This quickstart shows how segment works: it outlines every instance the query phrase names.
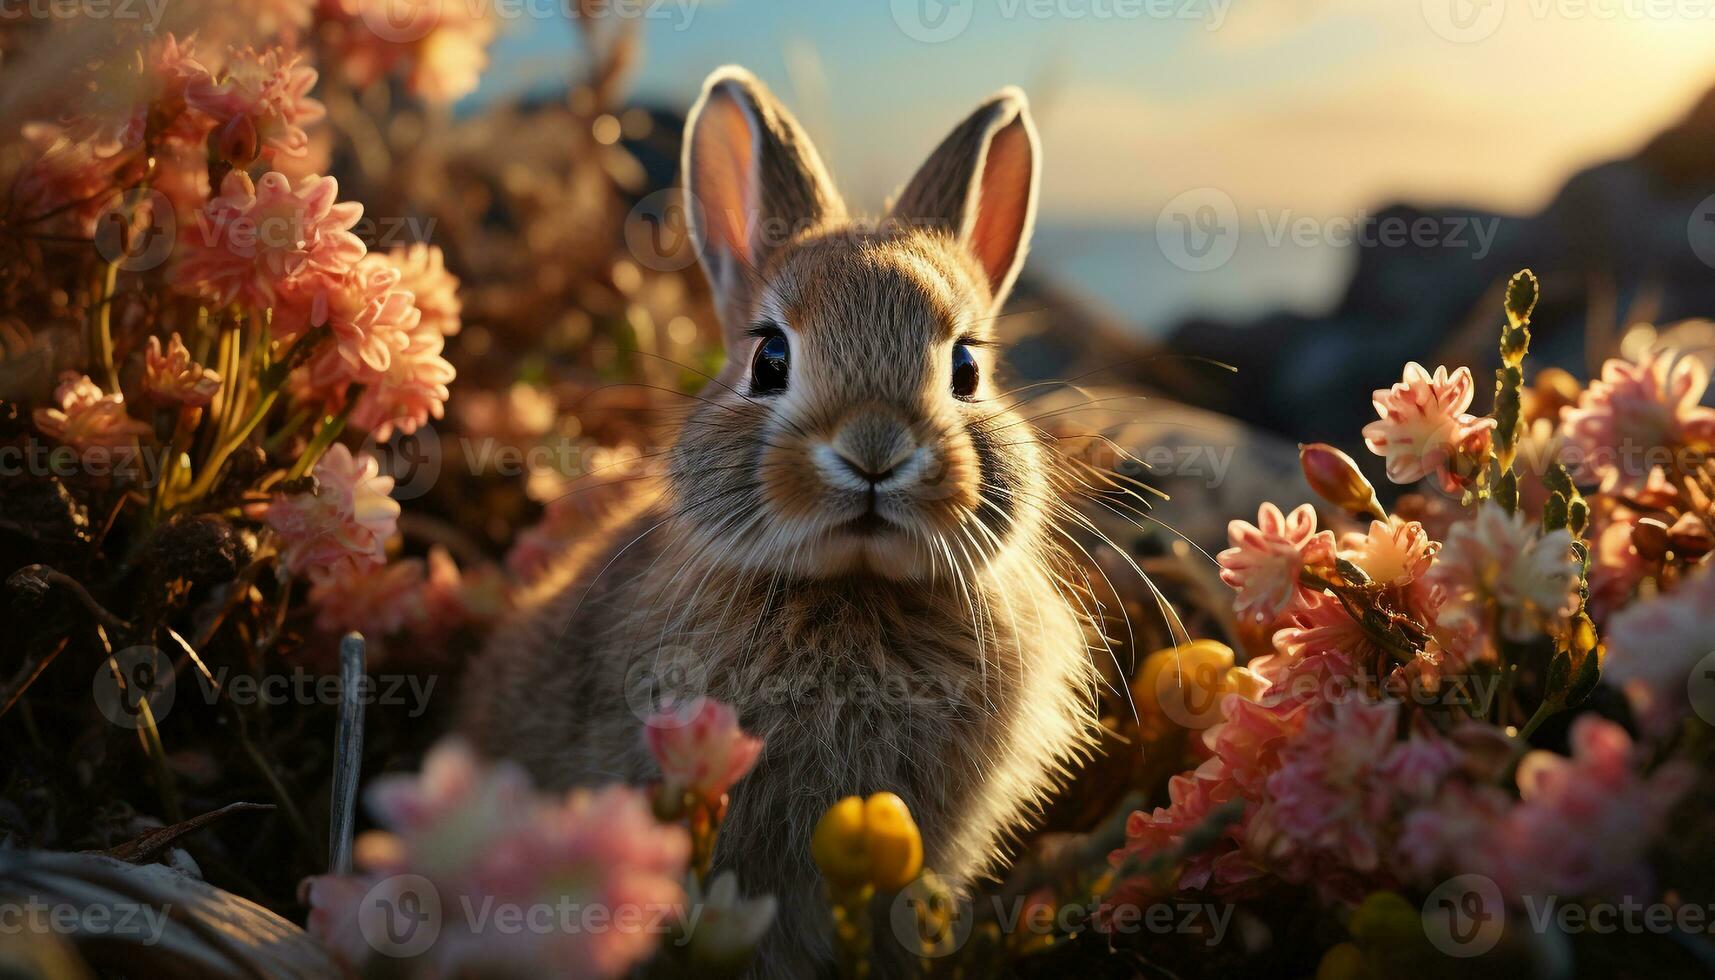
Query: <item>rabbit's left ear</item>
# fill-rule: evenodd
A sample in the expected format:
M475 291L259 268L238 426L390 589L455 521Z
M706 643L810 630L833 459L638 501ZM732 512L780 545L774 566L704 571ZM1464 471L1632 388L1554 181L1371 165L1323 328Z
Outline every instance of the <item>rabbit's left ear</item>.
M994 307L998 307L1009 291L1023 263L1035 217L1038 193L1040 146L1024 92L1010 86L985 101L936 148L901 193L889 213L897 220L919 226L941 227L952 233L979 261L986 274Z

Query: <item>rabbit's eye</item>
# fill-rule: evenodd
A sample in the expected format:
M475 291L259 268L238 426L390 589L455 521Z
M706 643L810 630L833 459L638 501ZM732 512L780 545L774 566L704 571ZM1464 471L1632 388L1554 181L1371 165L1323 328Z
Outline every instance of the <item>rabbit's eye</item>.
M960 399L968 399L974 396L978 383L980 374L978 364L968 345L959 342L953 348L951 385L953 394Z
M751 393L757 395L777 393L786 390L789 374L790 352L788 341L784 334L776 330L763 335L754 357L751 373Z

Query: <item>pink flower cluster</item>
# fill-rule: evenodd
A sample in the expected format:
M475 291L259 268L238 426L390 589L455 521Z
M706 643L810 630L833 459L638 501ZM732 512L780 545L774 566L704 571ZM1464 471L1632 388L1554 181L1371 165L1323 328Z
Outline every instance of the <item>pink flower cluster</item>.
M414 964L414 975L443 977L477 975L621 976L651 955L663 936L658 924L682 907L686 896L681 883L691 851L688 835L678 827L657 822L643 793L620 785L553 796L536 792L523 772L509 763L486 764L460 741L445 741L428 753L420 775L385 776L373 782L366 799L382 829L360 836L356 849L357 876L320 876L304 882L304 899L311 909L307 928L355 972L377 952L375 942L387 943L385 932L365 929L365 917L384 913L406 882L427 879L439 901L440 928L436 939ZM583 928L580 918L562 923L556 910L603 909L603 928ZM534 926L525 930L497 927L496 909L519 909Z
M486 5L438 0L321 0L322 16L338 38L335 44L339 69L356 85L367 86L390 74L404 75L409 91L432 103L448 103L474 91L480 74L487 64L486 48L495 33L495 24Z
M1539 702L1543 718L1565 708L1536 667L1523 669L1533 700L1509 704L1510 691L1470 700L1441 700L1448 691L1481 694L1483 680L1498 685L1517 657L1607 646L1602 676L1625 691L1644 732L1664 738L1685 718L1701 664L1715 647L1715 572L1705 559L1706 525L1682 510L1684 498L1658 469L1627 498L1595 497L1585 502L1589 523L1545 528L1541 513L1510 511L1485 492L1430 531L1420 522L1392 515L1335 538L1308 504L1288 513L1264 503L1255 523L1231 522L1228 548L1216 557L1245 635L1269 649L1246 665L1264 684L1224 694L1218 722L1202 732L1193 768L1170 779L1166 805L1130 815L1125 844L1109 856L1120 875L1109 901L1137 900L1185 889L1242 899L1281 882L1313 889L1327 903L1354 904L1380 889L1422 889L1466 871L1490 875L1514 903L1528 896L1653 898L1646 851L1691 781L1681 762L1651 766L1623 727L1589 714L1573 721L1570 756L1525 748L1513 730ZM1435 475L1444 489L1487 489L1491 420L1471 417L1471 374L1408 365L1403 383L1374 394L1380 419L1364 429L1369 448L1387 457L1389 477L1404 484ZM1564 417L1565 442L1592 450L1639 439L1690 449L1707 446L1715 412L1697 405L1708 379L1692 360L1652 354L1637 364L1614 362ZM1324 483L1371 512L1378 506L1355 466ZM1593 642L1586 622L1580 538L1590 550L1589 597L1607 626ZM1604 465L1582 474L1609 489L1630 484ZM1662 591L1638 601L1639 585L1653 578ZM1186 855L1180 848L1213 834L1213 844Z
M1595 715L1583 715L1571 725L1571 757L1540 750L1529 751L1519 762L1516 777L1520 797L1516 802L1496 785L1449 781L1435 801L1407 816L1401 837L1404 860L1424 882L1438 874L1481 873L1494 879L1508 899L1594 897L1649 901L1654 899L1646 852L1669 811L1689 787L1695 774L1681 763L1668 763L1647 776L1639 773L1639 754L1624 729Z

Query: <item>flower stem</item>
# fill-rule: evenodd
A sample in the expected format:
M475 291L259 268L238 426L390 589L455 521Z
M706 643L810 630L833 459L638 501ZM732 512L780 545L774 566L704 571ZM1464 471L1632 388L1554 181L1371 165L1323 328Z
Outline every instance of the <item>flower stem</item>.
M120 389L114 358L114 348L111 329L111 314L119 264L115 261L107 261L102 272L101 286L92 311L92 339L106 389L110 393L117 393Z
M325 417L320 428L301 456L288 473L287 480L301 478L311 470L323 454L333 443L343 431L348 417L360 393L359 388L355 388L349 393L345 404L337 415Z

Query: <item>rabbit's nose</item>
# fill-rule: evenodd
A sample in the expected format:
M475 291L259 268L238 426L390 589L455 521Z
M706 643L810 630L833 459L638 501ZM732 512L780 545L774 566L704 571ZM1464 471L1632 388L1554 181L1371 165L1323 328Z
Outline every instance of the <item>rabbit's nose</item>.
M891 410L873 410L853 414L844 422L831 442L831 447L841 466L852 475L871 484L883 483L893 476L919 447L906 421Z

